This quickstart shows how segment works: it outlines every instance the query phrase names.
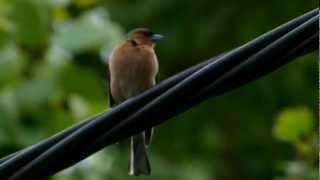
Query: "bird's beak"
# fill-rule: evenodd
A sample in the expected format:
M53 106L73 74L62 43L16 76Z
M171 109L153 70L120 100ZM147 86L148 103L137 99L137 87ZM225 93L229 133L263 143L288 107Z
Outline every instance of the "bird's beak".
M160 40L164 38L164 36L160 34L153 34L151 37L152 41L155 43L159 42Z

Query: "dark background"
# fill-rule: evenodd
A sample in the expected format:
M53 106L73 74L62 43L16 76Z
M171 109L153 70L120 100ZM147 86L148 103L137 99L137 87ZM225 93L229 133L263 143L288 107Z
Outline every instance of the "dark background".
M35 143L91 115L104 110L107 106L107 97L105 87L106 66L102 60L108 55L114 46L124 38L127 31L137 27L147 27L167 37L156 48L160 66L160 81L186 68L243 44L283 23L316 7L316 1L268 0L270 1L236 0L213 1L209 0L187 1L171 0L74 0L0 0L0 157ZM151 177L143 177L139 179L224 180L242 179L247 180L291 180L318 179L317 168L317 130L318 125L317 84L317 52L304 57L257 81L221 96L207 101L157 127L150 153L153 173ZM127 175L128 151L127 147L112 146L91 157L74 167L55 175L52 179L78 180L87 179L138 179Z

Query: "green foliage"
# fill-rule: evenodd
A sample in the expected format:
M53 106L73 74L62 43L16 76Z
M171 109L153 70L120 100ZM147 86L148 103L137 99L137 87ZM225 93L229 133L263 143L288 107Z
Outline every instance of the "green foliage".
M99 77L99 73L93 66L78 63L79 53L86 53L88 57L85 63L95 61L98 66L105 66L97 54L101 51L109 51L123 37L120 27L109 19L107 12L100 7L85 10L78 16L58 16L56 9L60 8L67 12L67 6L72 6L72 2L59 3L54 1L30 0L1 0L0 15L0 113L0 157L35 143L91 115L106 110L107 102L104 87L105 80ZM87 3L82 0L75 4L84 7ZM72 173L69 177L78 177L77 173ZM91 58L95 55L96 59Z
M1 61L0 62L0 87L8 83L13 83L17 81L21 76L23 71L25 67L25 61L23 55L21 55L18 51L18 49L15 44L11 43L9 43L1 47L0 52ZM6 72L11 72L9 73Z
M11 32L15 40L22 45L33 47L37 47L45 45L49 37L50 33L50 15L49 6L47 1L37 0L12 0L10 3L12 9L9 13L10 18L14 25L14 30ZM29 23L32 22L32 25Z
M117 40L113 37L120 37L121 35L119 31L120 29L113 23L109 21L106 13L103 9L94 9L81 15L81 17L76 20L71 20L57 25L56 30L57 34L53 37L53 41L61 47L74 53L79 52L90 50L96 50L104 46L110 48L114 45ZM110 31L106 31L107 28Z
M313 128L314 124L314 119L311 112L308 108L304 107L297 107L299 108L295 108L284 110L286 111L281 112L277 118L277 121L274 130L274 136L282 140L290 142L295 143L299 142L301 139L312 133Z
M288 162L283 163L280 167L284 170L286 174L278 179L291 180L309 179L312 180L318 179L317 168L313 165L318 162L318 158L314 155L317 154L317 145L318 144L316 139L317 135L314 129L315 119L309 109L305 107L298 107L294 108L289 108L281 112L278 116L277 121L274 127L274 136L279 139L286 141L295 147L295 153L298 155L295 159Z
M124 32L142 26L151 28L156 32L163 33L167 37L156 49L160 63L160 77L163 79L191 65L239 45L315 7L316 3L284 0L258 1L245 0L240 2L235 0L218 1L202 0L197 1L147 0L132 1L100 0L0 0L0 157L37 142L73 124L107 108L107 99L105 85L105 63L100 60L102 55L104 61L112 49L124 36ZM166 124L156 129L153 143L150 150L150 157L153 169L152 177L127 177L128 146L114 146L102 151L73 167L57 174L50 179L72 180L133 179L180 179L201 180L214 179L277 180L318 179L317 170L317 137L315 117L314 118L317 83L315 54L305 57L260 80L220 97L207 101L170 121Z

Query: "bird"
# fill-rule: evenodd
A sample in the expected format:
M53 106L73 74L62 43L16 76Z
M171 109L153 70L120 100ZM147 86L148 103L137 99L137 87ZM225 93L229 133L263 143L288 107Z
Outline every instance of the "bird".
M126 38L118 45L113 49L109 57L107 78L109 99L109 104L111 108L130 98L135 96L154 86L156 84L159 67L158 60L155 51L155 45L165 36L153 32L147 28L135 28L128 33ZM129 171L129 175L133 176L146 175L151 175L151 169L147 150L151 142L153 131L152 127L140 133L130 137L130 150Z

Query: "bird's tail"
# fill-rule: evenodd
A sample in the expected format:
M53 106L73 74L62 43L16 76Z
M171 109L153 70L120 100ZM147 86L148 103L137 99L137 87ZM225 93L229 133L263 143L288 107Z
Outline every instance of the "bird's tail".
M144 133L140 133L140 134L131 137L130 148L130 158L129 171L129 175L133 175L137 176L142 174L146 175L150 175L151 171L150 165L146 148L145 141Z

